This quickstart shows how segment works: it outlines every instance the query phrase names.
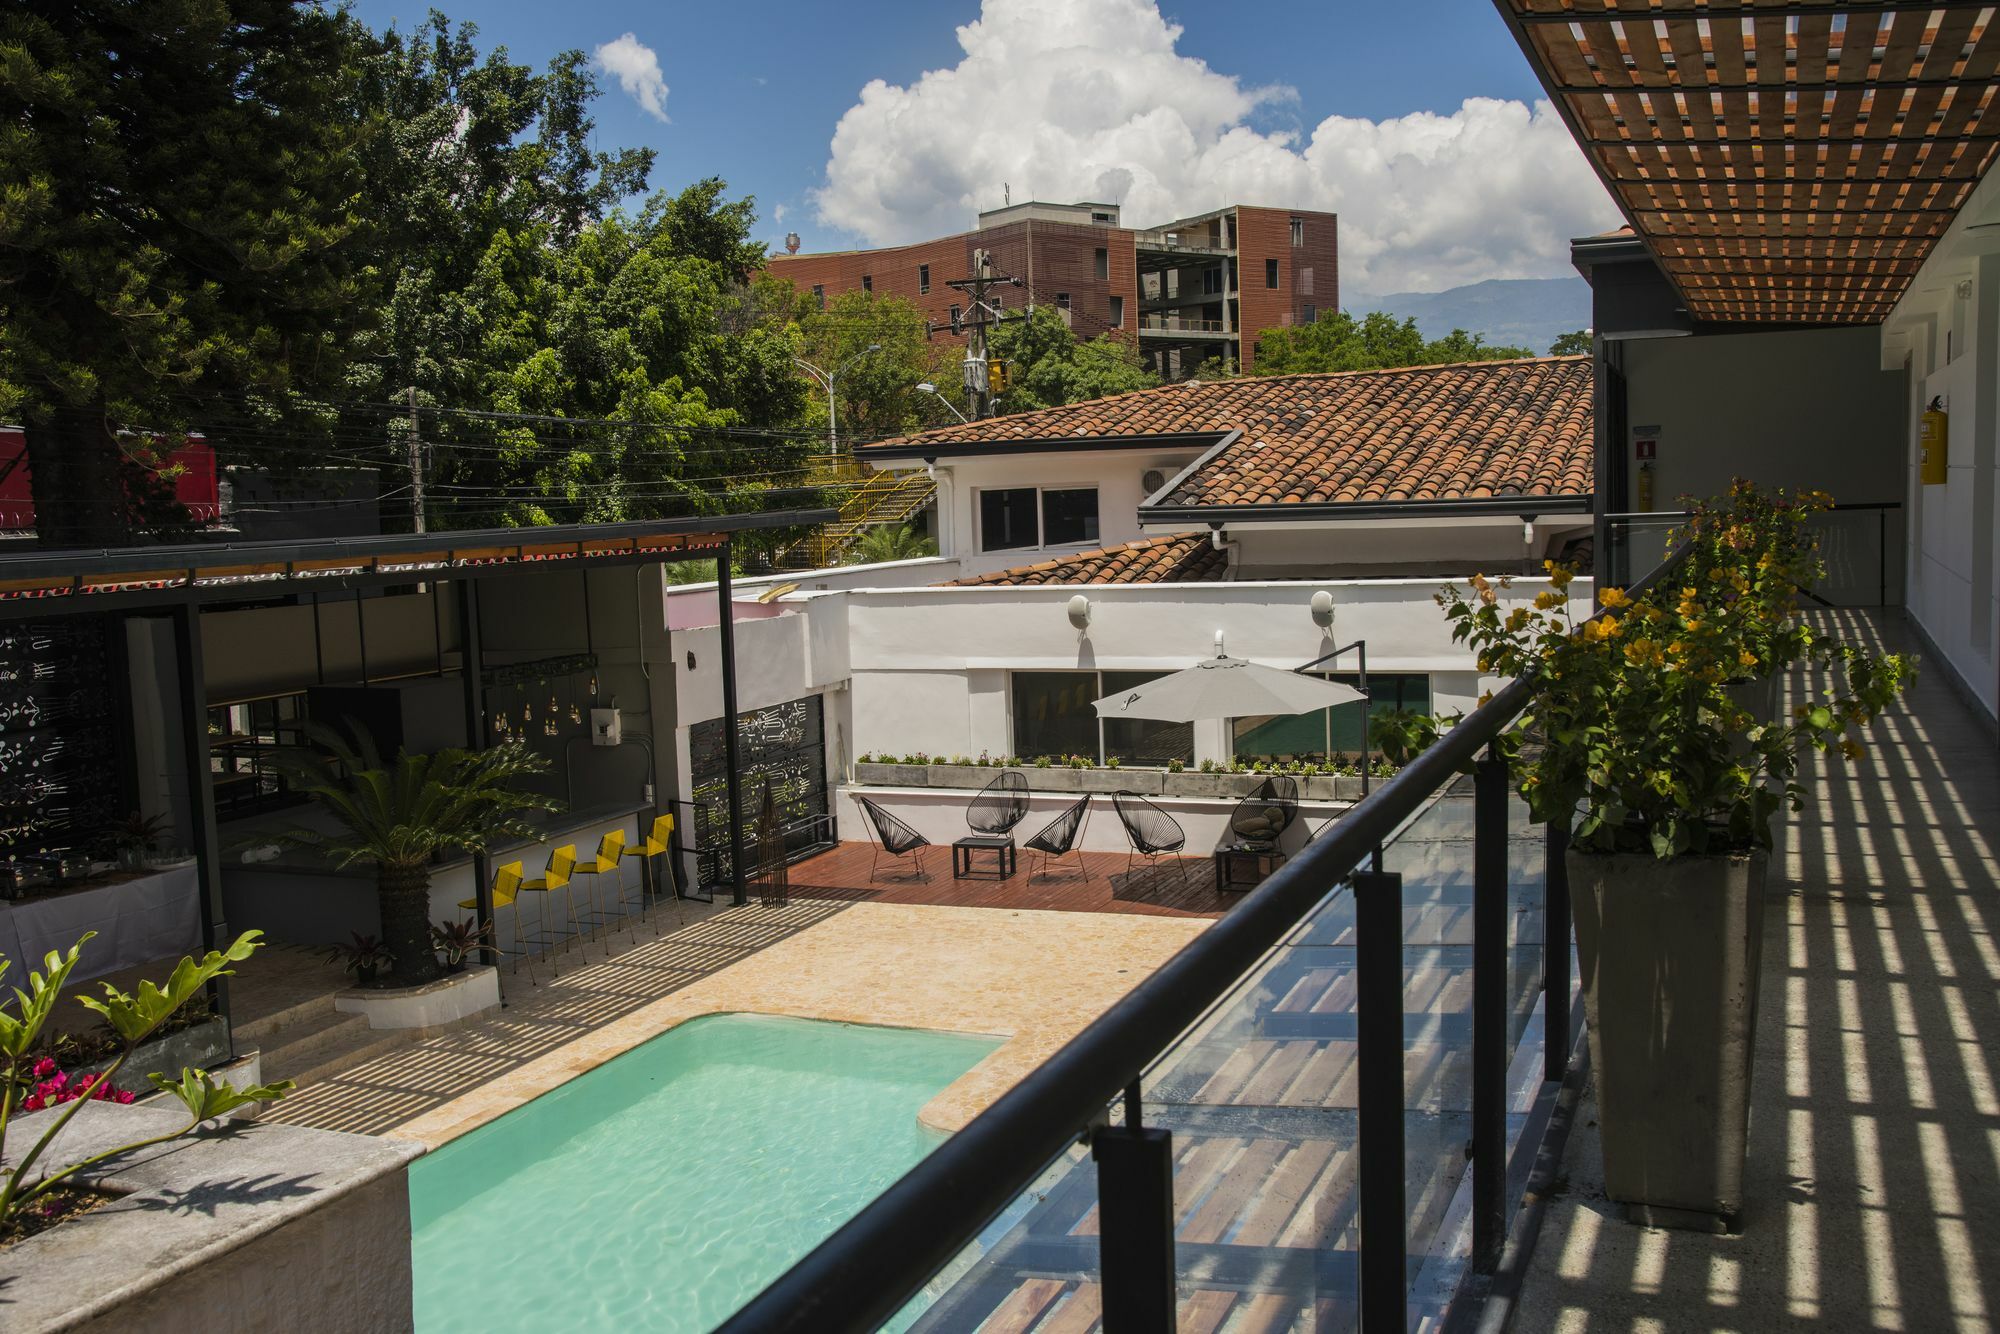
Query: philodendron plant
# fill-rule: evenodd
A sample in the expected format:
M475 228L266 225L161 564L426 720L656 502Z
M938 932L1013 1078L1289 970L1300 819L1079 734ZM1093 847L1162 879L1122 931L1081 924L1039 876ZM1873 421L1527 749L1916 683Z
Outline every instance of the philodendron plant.
M0 1238L15 1232L38 1204L81 1170L114 1156L178 1138L246 1104L278 1100L293 1088L291 1080L243 1089L217 1083L205 1070L183 1069L178 1078L152 1073L149 1081L181 1104L190 1116L186 1125L166 1134L145 1138L33 1176L49 1146L90 1099L89 1091L113 1078L140 1045L215 978L232 973L228 965L248 958L260 946L258 930L244 932L226 950L209 952L201 961L183 957L163 987L143 980L132 994L104 982L102 997L78 996L77 1000L105 1020L121 1046L108 1067L64 1111L48 1113L50 1123L15 1159L0 1165ZM30 971L27 990L16 987L10 1000L0 1001L0 1143L20 1102L24 1070L33 1063L30 1055L92 933L87 933L64 954L48 952L41 971ZM8 963L0 958L0 979Z

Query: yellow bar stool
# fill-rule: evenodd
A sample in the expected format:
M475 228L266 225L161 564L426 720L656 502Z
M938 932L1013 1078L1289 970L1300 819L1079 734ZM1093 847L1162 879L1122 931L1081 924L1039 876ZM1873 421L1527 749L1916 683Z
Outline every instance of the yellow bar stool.
M590 876L590 909L587 914L593 931L599 926L607 926L623 916L622 907L624 900L622 867L626 838L625 830L621 827L603 834L594 859L577 865L577 874ZM616 874L619 885L614 894L600 906L599 886L605 874ZM621 912L615 913L608 910L614 904L620 906ZM636 945L636 935L631 938Z
M681 899L673 857L669 855L675 820L672 814L662 814L655 818L647 835L643 840L624 849L624 856L642 858L642 875L637 884L642 915L650 906L647 900L646 868L655 868L664 865L671 897L676 900ZM661 896L657 886L651 896L656 899ZM664 862L657 860L664 855Z
M544 943L550 955L552 976L559 975L554 960L554 950L564 940L581 936L575 911L573 875L576 865L576 845L564 845L551 851L544 876L521 882L521 893L542 893L539 917L542 928L536 939ZM570 919L570 930L566 933L559 931L560 922L551 922L548 909L549 896L558 890L567 890L567 903Z
M528 958L531 984L536 982L530 952L524 946L525 939L520 928L521 907L519 898L523 881L523 862L515 861L495 868L492 891L493 908L496 914L502 909L511 907L513 911L513 947L501 947L496 939L489 944L498 953L515 956L514 970L518 972L519 960ZM476 910L479 902L476 897L458 902L460 909Z

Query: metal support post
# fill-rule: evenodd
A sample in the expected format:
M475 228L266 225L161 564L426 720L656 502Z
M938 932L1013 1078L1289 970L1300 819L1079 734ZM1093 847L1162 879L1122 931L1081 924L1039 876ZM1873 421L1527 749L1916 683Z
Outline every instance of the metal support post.
M1405 1160L1404 1017L1402 878L1398 873L1358 872L1354 875L1357 1034L1359 1077L1357 1108L1361 1238L1359 1247L1360 1325L1363 1334L1406 1334L1408 1283Z
M1099 1127L1092 1136L1092 1154L1097 1166L1103 1334L1172 1334L1176 1325L1172 1133L1165 1129L1140 1124L1141 1091L1136 1082L1125 1091L1125 1125Z
M486 735L483 695L483 663L477 582L470 577L454 580L460 646L463 708L467 748L476 752L486 748ZM477 923L482 933L481 962L490 966L498 966L493 887L489 855L483 848L472 854ZM521 942L516 940L515 949L521 948Z
M1497 1266L1505 1235L1506 1148L1505 1139L1508 1007L1507 982L1509 908L1508 783L1506 763L1491 746L1475 767L1475 811L1472 1004L1473 1012L1472 1091L1473 1261L1476 1272L1491 1273Z
M734 906L748 903L744 866L744 849L739 790L739 730L731 575L732 544L725 538L717 558L722 682L725 755L726 822L730 853L730 878Z
M191 828L191 849L195 856L200 890L202 943L205 951L217 949L227 942L229 934L221 880L220 848L209 743L204 655L198 603L187 601L175 605L172 615L181 717L182 744ZM214 978L210 990L218 1014L229 1016L227 976Z
M1569 1056L1569 1023L1571 976L1571 909L1566 857L1570 833L1565 825L1549 824L1546 837L1544 931L1544 1019L1545 1079L1558 1082L1567 1076Z

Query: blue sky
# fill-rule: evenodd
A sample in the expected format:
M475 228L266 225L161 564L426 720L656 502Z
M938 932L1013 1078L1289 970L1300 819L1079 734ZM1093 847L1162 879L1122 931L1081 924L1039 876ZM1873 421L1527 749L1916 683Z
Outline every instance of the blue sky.
M1491 195L1491 179L1453 180L1403 139L1367 147L1367 164L1334 154L1310 164L1273 150L1291 132L1295 149L1329 116L1388 123L1423 111L1450 118L1473 96L1533 103L1540 89L1489 0L1400 0L1393 4L1227 2L1161 9L1165 20L1183 27L1177 41L1150 29L1151 0L1075 0L1052 26L1047 13L1019 15L1003 52L964 72L979 101L940 88L891 114L859 115L827 198L833 133L872 79L906 90L925 74L966 62L955 29L982 16L980 0L899 0L850 6L770 0L754 5L523 0L462 0L446 12L479 25L482 49L504 43L515 58L538 64L565 47L591 52L629 32L656 57L666 87L663 124L609 78L596 114L604 146L644 144L658 151L654 187L672 189L713 174L760 201L760 238L775 242L794 227L811 250L916 238L997 202L998 175L1051 178L1010 181L1015 198L1087 193L1122 152L1138 160L1127 212L1172 214L1211 206L1220 194L1291 194L1245 201L1338 209L1366 228L1372 170L1400 171L1410 212L1434 212L1434 198ZM1132 74L1133 87L1093 89L1088 101L1119 104L1118 122L1146 114L1149 95L1164 109L1230 95L1223 76L1248 95L1191 131L1204 165L1181 170L1183 127L1136 148L1113 125L1074 125L1076 77L1036 83L1037 69L1119 69L1127 33L1139 33L1166 76ZM1488 274L1460 236L1403 245L1404 226L1385 222L1374 262L1383 291L1409 277L1532 276L1549 255L1522 255L1518 241L1492 247ZM355 13L372 27L409 26L427 11L410 0L355 0ZM1245 176L1246 154L1218 140L1231 126L1252 132L1266 168ZM994 26L1052 0L984 0ZM1101 22L1067 28L1071 13L1095 9ZM1039 49L1040 32L1065 25L1065 34ZM1528 134L1525 108L1511 128L1490 132ZM962 149L977 162L952 175Z

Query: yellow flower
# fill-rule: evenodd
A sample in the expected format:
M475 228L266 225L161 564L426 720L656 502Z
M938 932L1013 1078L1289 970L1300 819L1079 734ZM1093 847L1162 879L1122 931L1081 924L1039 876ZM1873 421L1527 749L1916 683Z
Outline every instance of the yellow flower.
M1529 609L1517 607L1506 619L1504 623L1506 630L1511 633L1519 631L1527 625L1530 617Z
M1757 659L1755 655L1746 649L1744 650L1739 650L1738 659L1739 665L1750 667L1757 665Z
M1608 609L1616 609L1629 605L1631 599L1622 589L1615 587L1607 587L1602 593L1600 599L1603 606Z
M1563 596L1553 591L1544 591L1536 596L1534 603L1535 608L1539 610L1549 610L1561 605L1565 600Z
M1857 761L1865 756L1865 748L1861 744L1851 739L1843 739L1840 744L1840 752L1847 759L1851 761Z

